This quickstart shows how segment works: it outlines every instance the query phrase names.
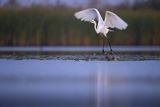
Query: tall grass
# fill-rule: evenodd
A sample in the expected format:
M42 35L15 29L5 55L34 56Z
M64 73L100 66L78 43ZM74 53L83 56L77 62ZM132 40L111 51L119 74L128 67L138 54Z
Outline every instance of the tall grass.
M0 8L0 46L28 46L35 45L33 46L46 45L97 45L101 43L101 37L98 37L95 32L92 24L87 23L83 23L78 21L74 18L74 14L78 9L69 8L61 7L31 7L29 8ZM160 12L151 10L141 10L137 11L129 10L115 10L114 12L123 18L129 25L128 29L124 31L117 30L113 33L109 33L109 37L111 40L112 44L119 45L160 45ZM102 9L101 11L103 15L105 11Z

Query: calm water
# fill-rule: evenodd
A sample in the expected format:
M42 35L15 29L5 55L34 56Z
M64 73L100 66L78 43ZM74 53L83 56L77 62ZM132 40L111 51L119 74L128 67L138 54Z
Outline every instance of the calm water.
M84 61L50 60L14 60L0 59L0 107L62 107L160 107L160 61L115 61L111 62L105 61Z
M26 52L81 52L96 51L102 51L102 46L58 46L48 47L50 46L46 47L45 46L41 47L0 47L0 52L11 52L9 51L13 52L11 51ZM133 52L160 52L160 46L112 46L112 48L114 51L118 51L119 53L119 51L124 52L128 51ZM109 51L109 47L106 46L105 49L107 51Z

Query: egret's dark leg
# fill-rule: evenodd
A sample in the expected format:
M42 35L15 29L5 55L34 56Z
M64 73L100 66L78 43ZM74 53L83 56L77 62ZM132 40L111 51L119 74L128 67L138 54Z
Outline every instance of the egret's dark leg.
M102 40L103 38L103 46L102 53L104 54L105 53L104 49L105 41L103 36Z
M110 49L110 51L113 55L113 51L111 47L111 44L108 38L107 39Z

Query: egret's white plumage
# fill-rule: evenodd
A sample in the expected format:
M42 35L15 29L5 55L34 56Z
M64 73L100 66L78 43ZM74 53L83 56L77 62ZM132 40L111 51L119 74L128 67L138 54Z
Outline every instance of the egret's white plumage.
M109 33L106 31L107 32L104 31L108 29L108 31L110 30L107 28L116 28L121 30L126 29L128 25L127 24L126 22L125 22L118 16L114 13L109 11L106 11L105 15L105 19L103 20L99 12L96 8L91 8L89 9L83 10L75 13L75 16L76 18L82 20L80 21L85 21L90 22L96 24L96 29L95 29L97 33L101 33L104 34L105 37L107 37L106 34L106 32ZM97 24L95 20L99 21L97 22Z
M128 25L125 21L124 21L118 16L114 13L109 11L106 11L105 15L105 19L103 20L99 12L96 8L88 8L90 9L83 10L75 13L75 16L76 18L82 20L80 21L85 21L93 23L94 25L95 30L97 34L103 34L104 37L107 37L107 33L110 31L109 28L116 28L122 30L126 29Z
M126 29L128 25L127 24L126 22L125 22L118 16L114 13L109 11L106 11L105 19L104 22L105 22L107 27L114 28L116 28L122 30Z

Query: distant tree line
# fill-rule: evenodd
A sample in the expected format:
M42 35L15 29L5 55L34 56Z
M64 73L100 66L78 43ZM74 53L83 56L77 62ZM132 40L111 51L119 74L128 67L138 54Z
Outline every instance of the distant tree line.
M13 6L11 7L15 6L18 6L19 4L17 0L7 0L9 1L5 3L4 6Z
M117 7L130 8L134 9L147 8L151 8L156 10L160 10L160 0L133 0L132 4L130 0L124 0L123 2L118 5L116 5ZM102 5L100 0L88 0L88 7L93 7L104 6L103 3ZM19 4L18 0L9 0L2 5L4 6L11 6L9 7L13 6L12 7L16 6L20 6L20 2ZM61 4L61 1L60 0L56 0L56 2L54 6L56 5L57 6L65 5L66 4ZM42 2L42 5L51 5L49 2L49 0L44 0L44 2ZM0 4L2 4L2 1L4 0L0 0ZM33 4L30 6L34 5L36 4Z
M135 0L133 7L137 9L138 8L150 8L158 10L160 9L160 0Z

